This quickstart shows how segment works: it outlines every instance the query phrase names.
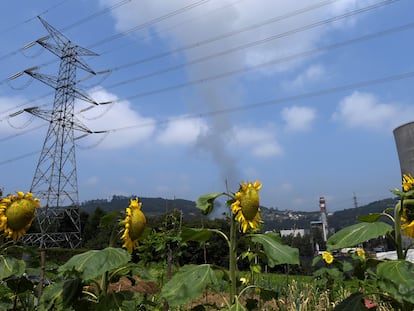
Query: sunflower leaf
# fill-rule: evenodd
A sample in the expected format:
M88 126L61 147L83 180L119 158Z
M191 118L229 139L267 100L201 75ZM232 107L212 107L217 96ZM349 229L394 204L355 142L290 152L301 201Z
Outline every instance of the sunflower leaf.
M405 301L409 301L410 303L414 303L414 298L413 294L414 290L414 264L408 261L404 260L393 260L380 263L377 267L378 284L381 289L386 292L390 294L394 298L400 302Z
M252 234L251 237L252 241L258 243L262 244L265 253L267 257L269 266L273 267L280 264L299 264L299 249L284 245L280 242L280 238L278 234L271 232L263 234Z
M196 202L196 207L201 210L202 214L204 215L208 215L213 211L214 207L214 203L215 199L224 194L223 192L217 192L213 193L210 193L199 196L199 197Z
M63 265L59 267L58 271L61 273L69 272L73 270L79 271L83 280L90 280L95 279L103 275L105 272L110 271L125 265L129 262L131 256L126 250L109 247L102 250L91 250L74 256Z
M214 231L213 231L209 229L187 228L183 228L181 233L181 237L183 242L187 241L204 242L208 241Z
M12 257L8 257L6 256L0 255L0 280L4 279L10 276L19 276L23 274L25 269L25 263L23 260L19 260Z
M200 265L187 265L182 267L163 287L161 293L161 297L167 300L170 306L180 306L195 299L201 295L207 286L217 283L217 280L214 271L209 264L204 264Z
M362 215L358 215L357 218L360 222L375 222L379 220L380 218L384 216L384 213L368 213L370 214Z
M328 251L355 246L368 240L382 236L392 231L392 226L386 223L382 222L363 222L344 228L337 232L328 239L327 244Z

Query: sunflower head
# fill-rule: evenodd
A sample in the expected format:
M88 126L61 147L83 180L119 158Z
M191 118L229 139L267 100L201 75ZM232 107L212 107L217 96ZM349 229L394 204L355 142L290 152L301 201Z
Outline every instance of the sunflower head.
M403 235L409 237L414 238L414 221L410 221L412 222L403 222L401 225L401 227Z
M235 195L235 201L231 205L232 214L233 214L235 218L240 224L242 232L245 233L250 227L253 231L257 231L259 225L262 221L260 215L260 202L259 191L263 185L259 181L253 182L255 183L249 182L250 183L243 182L240 187L238 192Z
M366 258L365 252L363 248L357 248L357 255L361 258L365 260Z
M402 187L404 192L406 192L412 190L414 187L414 179L411 174L403 174L402 183Z
M126 248L128 252L132 253L133 249L138 246L138 240L145 228L146 222L146 218L143 212L141 211L142 203L138 201L138 198L134 199L131 199L129 207L126 208L126 216L122 223L124 226L123 233L121 237L124 243L123 243L122 247Z
M33 198L33 194L29 192L25 194L19 191L14 195L10 195L0 200L0 232L4 232L7 238L17 240L23 236L30 227L35 216L36 209L41 207L38 198Z
M333 255L329 252L327 251L323 251L322 253L322 257L324 261L328 264L332 264L334 260L334 259Z

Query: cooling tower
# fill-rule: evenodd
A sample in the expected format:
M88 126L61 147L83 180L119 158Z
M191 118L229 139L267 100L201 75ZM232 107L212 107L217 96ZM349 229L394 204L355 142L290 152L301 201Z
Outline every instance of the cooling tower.
M400 165L401 170L401 174L410 174L414 177L414 122L410 122L402 125L394 129L393 131L397 149Z

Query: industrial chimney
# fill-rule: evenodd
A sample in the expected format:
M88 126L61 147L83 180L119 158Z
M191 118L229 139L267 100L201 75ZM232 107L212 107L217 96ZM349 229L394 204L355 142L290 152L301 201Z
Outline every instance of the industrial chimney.
M323 238L325 242L327 241L328 231L328 226L327 215L325 198L322 195L319 200L319 203L321 215L322 228Z
M410 122L402 125L396 128L395 128L393 132L396 144L399 159L401 172L401 175L406 174L410 174L414 177L414 122Z

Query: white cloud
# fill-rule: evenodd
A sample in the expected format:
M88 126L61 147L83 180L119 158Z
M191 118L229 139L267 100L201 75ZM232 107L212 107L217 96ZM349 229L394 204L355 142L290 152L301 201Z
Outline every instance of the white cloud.
M375 3L375 0L343 0L341 1L336 1L331 5L329 7L331 12L335 15L340 15L346 12L371 5ZM334 28L344 28L355 27L357 20L357 16L352 16L345 19L342 19L331 24Z
M105 149L110 149L123 148L139 142L142 142L150 139L155 129L155 120L151 118L147 118L140 115L137 111L133 109L128 101L119 101L116 95L112 94L101 88L96 88L90 92L90 96L98 102L114 101L115 103L111 105L96 106L89 110L75 114L79 120L88 127L91 131L110 131L105 134L92 134L79 141L79 145L88 147L90 145ZM82 106L79 103L78 107Z
M171 119L166 126L158 136L156 140L160 143L166 145L176 145L178 144L183 145L194 144L199 136L207 131L208 127L205 122L201 119L186 119L178 117L177 119Z
M251 127L235 128L234 131L235 134L233 143L234 143L244 148L249 150L252 155L263 158L266 157L271 157L280 155L283 153L283 149L277 141L274 133L274 129L270 126L266 128L255 128Z
M325 73L325 68L321 65L316 64L310 66L303 72L296 77L293 81L287 82L284 83L286 88L293 89L303 88L306 84L310 83L314 83L319 80L323 77Z
M316 117L316 113L314 109L307 107L291 106L293 107L287 107L283 109L281 113L283 119L286 123L286 129L293 131L303 131L311 129L312 123Z
M350 95L341 100L336 111L333 115L334 120L342 122L349 127L360 127L372 129L377 129L386 128L387 130L396 122L396 118L400 112L395 104L385 103L381 103L377 97L372 94L355 91Z
M254 1L240 1L233 5L228 1L211 1L191 8L170 18L157 22L134 34L148 40L157 36L169 42L175 49L179 46L189 46L206 40L210 43L183 51L188 59L194 59L222 51L231 50L238 52L227 54L187 69L195 75L222 72L235 67L246 66L252 66L299 51L314 48L319 39L331 29L335 27L334 23L325 25L325 27L316 27L309 31L301 31L290 33L295 29L341 14L351 8L360 6L357 0L347 1L343 4L334 6L330 5L322 6L316 9L303 10L304 14L294 14L289 17L291 13L307 7L312 7L307 0L286 1L262 0L259 5ZM125 31L188 6L188 1L177 0L175 1L146 1L145 4L141 1L134 2L111 11L115 18L117 31ZM293 68L303 60L297 60L278 64L273 70L279 71ZM265 40L264 44L255 44L245 48L235 49L253 41ZM101 0L101 4L106 7L116 4L118 0ZM223 36L218 40L210 40L216 37L233 32L235 35ZM254 25L262 25L259 27L248 27ZM274 21L265 24L264 21ZM273 37L275 40L266 40Z

